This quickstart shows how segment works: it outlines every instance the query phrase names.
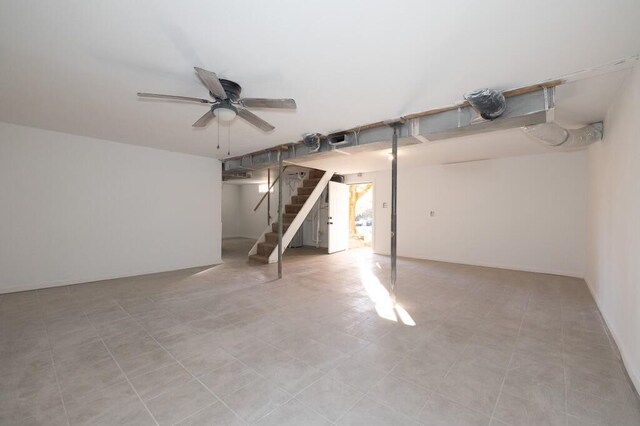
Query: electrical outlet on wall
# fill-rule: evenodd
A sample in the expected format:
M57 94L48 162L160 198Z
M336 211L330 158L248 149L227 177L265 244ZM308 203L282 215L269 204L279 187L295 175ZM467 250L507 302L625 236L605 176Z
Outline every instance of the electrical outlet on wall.
M388 203L387 202L383 202L382 207L382 208L386 208L388 207Z
M435 211L433 210L432 210L429 212L429 216L432 217L436 216L435 215Z

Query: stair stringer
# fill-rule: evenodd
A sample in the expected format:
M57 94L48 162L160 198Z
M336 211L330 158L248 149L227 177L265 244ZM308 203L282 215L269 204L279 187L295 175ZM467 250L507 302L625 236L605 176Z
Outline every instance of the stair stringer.
M328 184L328 183L335 173L332 171L325 171L320 180L286 231L283 235L283 240L284 252L300 227ZM258 244L265 242L267 233L272 232L272 227L270 224L259 237L251 249L248 254L249 256L257 254ZM277 261L278 246L276 245L274 249L269 256L268 263L276 263Z
M254 255L257 254L258 244L263 243L267 240L266 239L265 234L269 232L269 230L271 227L271 225L269 225L256 241L255 243L250 250L248 254L248 256Z
M282 239L284 252L310 212L333 176L335 172L326 170L322 177L306 201L303 206L285 232ZM269 258L269 263L277 263L278 259L278 248L277 244Z

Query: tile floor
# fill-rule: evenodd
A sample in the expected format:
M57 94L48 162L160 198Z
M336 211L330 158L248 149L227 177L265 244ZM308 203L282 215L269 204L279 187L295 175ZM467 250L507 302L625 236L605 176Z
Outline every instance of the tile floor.
M275 280L275 265L246 264L247 240L224 240L226 263L216 267L69 286L0 296L0 424L80 425L84 424L281 425L640 425L640 404L584 281L565 277L405 259L399 261L398 299L406 311L389 312L379 283L388 281L388 259L360 250L326 256L307 249L290 250L286 258L284 280Z

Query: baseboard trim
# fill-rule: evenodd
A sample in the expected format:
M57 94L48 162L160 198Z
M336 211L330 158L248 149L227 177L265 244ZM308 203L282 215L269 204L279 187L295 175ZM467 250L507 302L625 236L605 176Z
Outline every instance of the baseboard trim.
M585 281L590 292L606 325L608 328L614 341L617 346L627 373L637 393L640 393L640 374L636 371L634 369L630 362L631 357L629 356L622 341L619 337L614 327L612 327L612 322L607 317L605 313L589 279L585 277Z
M124 278L130 278L163 273L180 271L197 268L211 267L222 264L222 260L218 258L215 263L201 264L163 270L155 270L139 271L101 276L75 279L53 281L48 283L34 284L23 284L5 288L0 287L0 294L5 294L24 291L28 291L72 285L89 283L108 280Z

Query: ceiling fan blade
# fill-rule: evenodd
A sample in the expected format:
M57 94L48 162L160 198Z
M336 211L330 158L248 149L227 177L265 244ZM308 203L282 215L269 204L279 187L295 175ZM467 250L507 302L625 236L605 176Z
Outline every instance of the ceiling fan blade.
M175 100L189 101L208 104L213 102L205 99L189 97L172 95L148 93L139 92L136 94L140 97L151 98L155 98Z
M274 108L293 109L298 108L294 99L280 99L258 98L244 98L240 100L245 107L264 108Z
M214 113L210 110L206 113L191 126L193 127L204 127L215 117Z
M270 124L246 109L238 109L237 115L264 131L270 131L276 128Z
M227 99L228 97L223 87L215 73L203 69L198 67L194 67L196 72L203 83L213 95L217 98L223 99Z

